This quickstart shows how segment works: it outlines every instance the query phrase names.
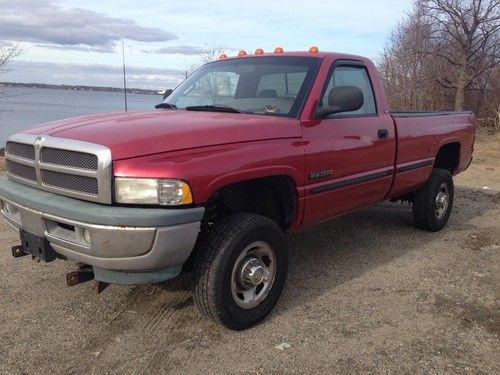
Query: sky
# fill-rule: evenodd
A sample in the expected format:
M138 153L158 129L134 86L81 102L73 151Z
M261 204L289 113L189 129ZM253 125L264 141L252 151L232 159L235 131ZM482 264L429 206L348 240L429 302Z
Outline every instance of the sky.
M122 66L121 41L125 44L128 87L157 89L174 88L184 77L184 72L199 64L199 54L218 46L226 47L228 55L236 54L240 48L252 53L257 47L272 52L277 45L288 51L303 51L314 45L323 51L333 51L363 55L376 59L386 44L391 30L411 7L411 0L359 0L355 1L335 0L328 1L264 0L243 1L233 0L178 1L164 0L98 0L77 1L37 0L0 0L0 48L19 44L24 52L9 64L9 71L0 75L0 82L30 82L60 84L108 86L118 87L122 85Z

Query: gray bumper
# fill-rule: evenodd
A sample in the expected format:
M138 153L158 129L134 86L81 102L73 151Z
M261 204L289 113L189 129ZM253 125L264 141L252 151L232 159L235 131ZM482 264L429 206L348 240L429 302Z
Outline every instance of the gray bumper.
M101 269L124 271L148 271L181 266L187 259L195 245L205 208L174 209L150 208L116 207L87 202L54 194L11 181L4 177L0 177L0 207L3 217L12 225L47 239L56 252L73 261L88 264Z

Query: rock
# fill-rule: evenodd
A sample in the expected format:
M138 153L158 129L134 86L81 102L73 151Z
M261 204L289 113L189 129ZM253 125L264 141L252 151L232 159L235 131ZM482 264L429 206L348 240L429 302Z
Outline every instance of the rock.
M274 347L275 349L282 350L282 351L285 350L289 349L292 346L287 342L283 342L279 344Z

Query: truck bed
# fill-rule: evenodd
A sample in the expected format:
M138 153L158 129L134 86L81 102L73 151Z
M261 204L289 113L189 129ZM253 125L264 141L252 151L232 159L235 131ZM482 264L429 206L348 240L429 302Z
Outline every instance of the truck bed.
M395 159L395 178L388 198L398 197L414 190L419 187L416 182L425 182L430 174L440 150L444 147L455 147L458 151L458 160L453 161L452 171L454 175L466 169L472 160L472 155L475 131L474 124L474 117L472 112L390 112L396 128L398 143Z

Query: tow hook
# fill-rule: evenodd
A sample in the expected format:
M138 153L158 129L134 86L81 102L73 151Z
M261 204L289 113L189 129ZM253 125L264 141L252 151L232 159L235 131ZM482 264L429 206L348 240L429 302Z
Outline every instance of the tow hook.
M22 246L23 245L16 245L11 248L12 250L12 254L14 258L17 258L22 257L28 255L28 254L23 251Z
M104 282L96 280L96 286L97 294L99 294L106 289L109 285L109 283Z
M74 286L94 279L94 273L92 267L87 265L81 265L78 271L74 271L67 274L66 277L67 286ZM95 280L97 294L99 294L106 289L109 284L101 281Z
M66 277L67 286L74 286L84 282L86 282L94 279L94 274L91 266L80 266L78 271L69 272L66 276Z

